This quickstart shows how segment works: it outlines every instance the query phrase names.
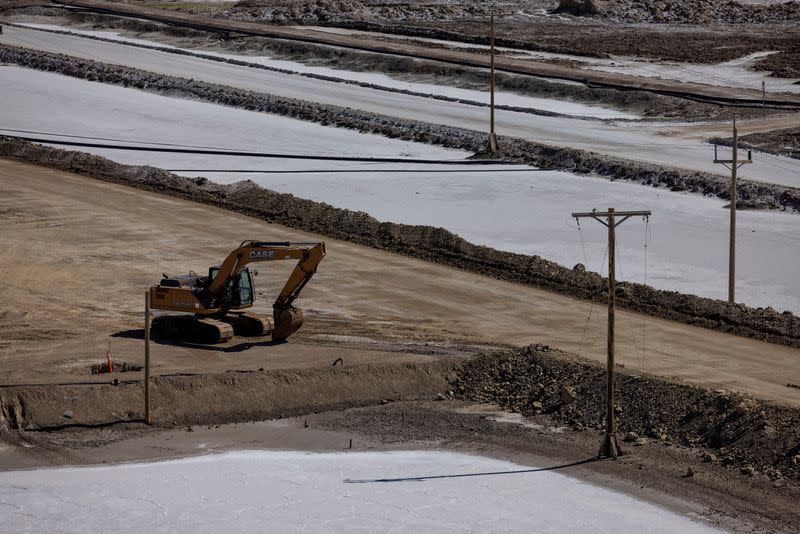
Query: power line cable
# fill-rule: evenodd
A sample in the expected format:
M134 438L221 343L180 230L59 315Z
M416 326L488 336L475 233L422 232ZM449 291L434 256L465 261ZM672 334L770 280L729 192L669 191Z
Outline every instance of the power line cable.
M249 157L273 159L289 159L327 161L371 162L380 163L401 163L447 165L517 165L519 164L498 160L451 160L417 159L393 157L324 156L318 155L234 151L230 150L162 147L81 142L38 138L25 136L5 135L8 137L36 143L115 150L149 152L210 155L240 157Z
M220 174L324 174L345 173L349 174L356 173L444 173L478 173L493 172L511 173L544 172L553 171L550 169L530 168L526 169L385 169L377 168L375 169L311 169L289 170L251 170L201 169L163 169L169 172L190 172Z

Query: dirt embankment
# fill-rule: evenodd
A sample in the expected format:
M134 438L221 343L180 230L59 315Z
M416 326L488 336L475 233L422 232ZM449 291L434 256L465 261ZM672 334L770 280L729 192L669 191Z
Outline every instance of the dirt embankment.
M621 369L617 377L617 420L621 438L631 446L652 441L707 450L704 461L739 467L745 475L763 474L773 479L800 479L800 409L776 405L722 390L713 391L646 375L630 374ZM498 404L505 409L529 415L548 414L556 421L577 430L604 428L606 371L603 365L542 346L528 347L470 359L458 371L450 395L461 399Z
M480 155L486 147L484 134L468 130L393 118L363 111L308 102L159 74L56 54L0 45L0 61L40 70L54 72L83 79L141 89L156 93L195 99L255 111L277 114L333 126L413 141L472 151ZM502 138L502 158L543 168L618 179L680 191L686 191L725 199L729 199L729 183L721 176L629 161L570 148L554 147L514 138ZM800 190L772 184L742 181L737 190L739 207L761 209L770 208L800 210Z
M215 374L162 375L152 379L152 417L155 425L169 427L191 424L213 424L271 419L328 410L341 410L349 407L378 404L387 399L428 399L448 389L447 376L451 374L461 360L457 358L444 358L437 362L374 365L340 366L313 369L237 371ZM16 386L0 388L0 429L31 430L100 426L123 421L141 421L143 417L143 384L140 379L113 384L95 384Z
M727 0L561 0L555 12L597 17L616 22L635 23L682 24L762 24L800 21L800 3L793 1L782 3L750 4Z
M607 281L598 274L564 267L540 257L504 252L472 244L445 229L380 222L363 212L355 212L264 189L248 181L227 186L217 185L203 178L185 178L154 168L122 165L100 157L78 152L70 152L7 138L0 138L0 156L48 166L103 180L215 205L274 223L450 266L496 278L543 288L583 299L605 302L607 295ZM789 312L779 313L770 308L755 309L711 299L660 290L639 284L623 282L617 285L617 303L624 308L720 331L800 348L800 319Z
M800 159L800 128L789 128L763 133L757 133L745 135L739 137L739 147L743 149L750 149L793 158ZM728 146L732 146L732 138L712 138L710 142L721 145Z
M754 64L752 68L755 70L770 71L772 76L786 78L800 78L800 47L797 49L787 52L780 52L770 55ZM795 82L795 84L800 84L800 82Z

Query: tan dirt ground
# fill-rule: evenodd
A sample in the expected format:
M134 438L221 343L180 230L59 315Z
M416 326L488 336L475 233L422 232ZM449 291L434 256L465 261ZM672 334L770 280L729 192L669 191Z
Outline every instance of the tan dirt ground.
M88 365L102 361L110 335L114 359L142 364L141 324L144 291L165 272L200 271L219 261L243 239L310 241L318 237L217 209L3 159L0 163L0 272L5 273L0 295L4 305L0 314L0 384L109 380L107 376L89 375ZM561 296L351 244L328 240L328 256L298 302L306 313L306 326L286 344L277 346L251 339L237 339L220 347L195 347L154 344L154 373L226 371L232 369L280 369L329 365L340 355L349 363L429 361L439 354L468 355L488 345L513 346L543 343L601 361L605 359L605 312L596 306L585 336L581 335L591 304ZM625 312L617 312L618 360L629 369L642 369L655 374L680 377L692 383L748 392L770 400L796 405L800 402L800 390L786 387L787 382L800 383L800 351ZM292 264L262 266L257 281L261 301L256 310L265 313ZM647 321L646 353L642 358L642 326ZM142 373L127 373L134 379Z

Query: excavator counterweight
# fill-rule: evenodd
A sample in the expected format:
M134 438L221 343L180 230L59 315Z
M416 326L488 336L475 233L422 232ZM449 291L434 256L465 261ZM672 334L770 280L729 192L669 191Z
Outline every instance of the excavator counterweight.
M152 322L154 336L203 343L218 343L228 341L235 335L250 337L271 335L273 340L282 342L303 325L303 313L292 304L316 271L317 267L325 256L324 242L313 243L245 241L225 258L221 265L209 267L207 276L199 276L195 273L175 276L164 275L159 284L150 288L150 300L152 309L184 313L158 315ZM296 265L274 303L272 318L246 311L254 305L255 293L254 279L256 272L248 268L249 263L298 259Z

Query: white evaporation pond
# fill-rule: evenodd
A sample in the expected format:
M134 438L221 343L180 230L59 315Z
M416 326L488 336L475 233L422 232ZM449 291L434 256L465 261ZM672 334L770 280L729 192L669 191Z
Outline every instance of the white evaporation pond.
M8 66L0 66L0 93L4 98L3 129L66 134L107 139L83 140L88 142L107 143L122 139L148 144L161 143L245 151L343 156L423 158L462 160L470 156L470 152L447 149L432 145L404 141L342 128L325 127L318 124L270 114L254 112L187 99L170 98L146 92L72 78L56 74ZM115 157L116 161L167 166L178 161L209 165L219 161L219 156L194 157L189 155L170 155L125 153L125 157ZM250 158L227 158L235 165L252 165L254 160ZM112 154L98 150L92 153ZM78 142L82 139L68 138Z
M635 58L616 56L609 60L598 61L591 64L590 69L644 77L668 79L717 86L762 90L762 82L767 93L800 93L800 86L797 79L790 79L773 77L771 71L758 71L751 68L759 61L777 51L762 51L728 61L715 64L701 64L670 61L653 62Z
M410 82L399 80L382 73L354 71L321 66L310 65L296 61L275 59L268 56L246 55L219 52L202 49L190 49L177 47L150 40L126 37L112 31L87 30L47 24L26 24L23 26L45 30L68 31L75 34L101 37L123 43L128 43L189 51L226 59L232 59L300 73L309 73L357 82L373 84L382 87L461 99L474 102L488 103L489 95L488 91L471 90L432 83ZM496 91L495 96L497 106L507 106L539 110L570 115L611 119L639 119L639 115L608 107L550 98L529 97L506 91ZM62 39L71 39L63 35ZM12 32L18 30L12 27Z
M146 532L150 533L249 532L438 532L519 532L710 533L719 531L708 525L635 498L586 483L551 470L539 469L487 458L447 452L425 451L330 453L311 453L287 451L243 451L177 460L96 467L43 469L0 473L0 517L6 532Z

